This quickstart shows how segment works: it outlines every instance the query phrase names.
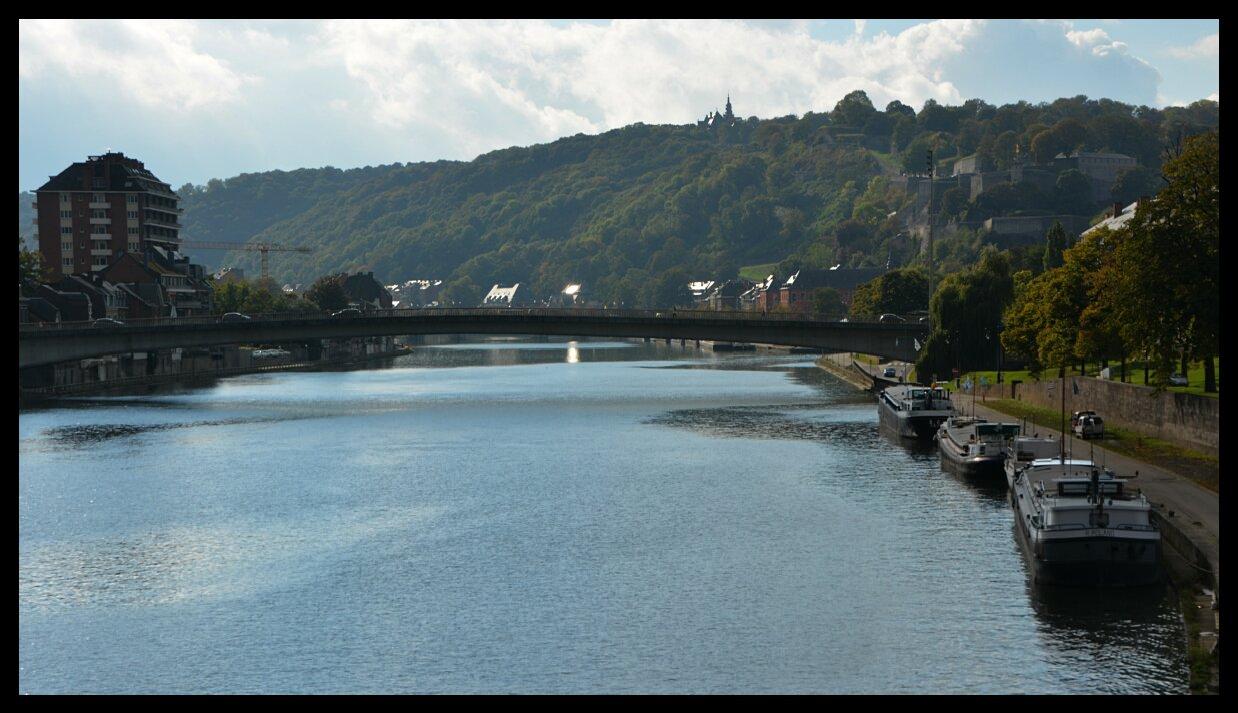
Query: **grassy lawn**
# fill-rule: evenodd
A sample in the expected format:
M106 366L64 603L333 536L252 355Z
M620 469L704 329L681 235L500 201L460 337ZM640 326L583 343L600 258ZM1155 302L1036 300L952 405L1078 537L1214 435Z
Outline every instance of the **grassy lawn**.
M1100 442L1104 447L1135 459L1159 466L1188 477L1212 491L1218 491L1219 473L1219 459L1126 429L1106 423L1104 439ZM1019 419L1025 418L1031 423L1058 430L1061 424L1061 415L1059 411L1037 406L1011 399L990 399L984 405Z
M1220 373L1219 359L1214 359L1215 370L1218 392L1208 393L1204 392L1204 368L1202 362L1192 363L1187 375L1189 383L1186 387L1167 387L1168 391L1188 393L1215 398L1219 397ZM1143 385L1144 367L1142 361L1127 364L1128 384ZM1020 371L1002 371L1003 383L1008 384L1015 379L1028 382L1037 380L1026 370ZM970 376L974 383L978 383L981 376L987 377L989 384L996 384L996 371L976 371L963 374L960 379ZM1040 380L1053 380L1058 379L1052 369L1041 373ZM1089 363L1087 376L1095 377L1098 369L1095 365ZM1067 376L1080 376L1078 368L1068 369ZM1118 366L1115 362L1111 367L1111 373L1116 377L1118 373ZM1149 379L1153 375L1149 371Z
M772 263L746 266L739 269L739 277L759 282L765 280L770 274L774 273L778 263L774 262Z

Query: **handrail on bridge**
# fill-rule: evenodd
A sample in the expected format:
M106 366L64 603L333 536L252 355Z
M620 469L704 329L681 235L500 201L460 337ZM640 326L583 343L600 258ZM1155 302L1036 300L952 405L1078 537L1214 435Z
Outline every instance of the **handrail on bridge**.
M883 323L875 321L861 321L843 322L814 313L707 310L691 310L672 308L656 309L560 308L481 307L477 308L401 308L368 310L348 316L335 317L330 313L272 312L249 315L247 321L223 322L220 315L208 315L187 317L126 319L119 325L125 327L149 327L206 324L227 324L232 325L279 321L284 322L336 319L360 320L377 318L422 316L431 317L545 317L678 319L723 320L739 322L762 321L806 323L829 323L836 326L851 325L897 327L929 327L918 323ZM30 333L92 327L96 320L48 323L24 323L19 325L19 333Z

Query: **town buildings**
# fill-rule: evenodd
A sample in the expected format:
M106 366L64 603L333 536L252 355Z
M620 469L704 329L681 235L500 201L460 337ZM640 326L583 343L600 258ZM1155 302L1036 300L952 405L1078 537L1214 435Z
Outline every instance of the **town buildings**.
M886 267L853 268L849 269L836 267L829 270L817 270L801 269L786 279L780 289L780 303L793 312L807 313L812 311L813 303L813 294L817 289L830 288L837 290L844 305L849 306L856 287L879 277L886 272Z
M55 279L67 274L101 271L122 254L144 252L148 246L158 246L169 252L177 252L180 242L179 199L168 184L161 181L136 160L113 151L75 163L54 176L36 191L35 209L39 250Z
M509 287L503 287L496 283L482 301L481 307L505 307L530 306L534 303L527 287L522 287L521 283L517 283Z

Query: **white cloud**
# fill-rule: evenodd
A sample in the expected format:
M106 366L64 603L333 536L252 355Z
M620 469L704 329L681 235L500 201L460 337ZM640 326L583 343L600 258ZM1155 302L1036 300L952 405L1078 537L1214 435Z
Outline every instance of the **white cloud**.
M177 148L176 157L195 146L194 181L202 164L243 164L245 169L403 160L466 159L489 150L548 141L579 132L596 133L636 122L684 124L722 106L729 92L738 115L764 117L828 111L848 92L862 88L879 109L895 98L918 109L929 98L952 105L976 96L998 104L1017 100L1042 101L1085 93L1140 104L1172 103L1158 93L1160 74L1119 39L1138 44L1138 35L1113 27L1080 30L1066 21L944 20L914 24L894 33L888 24L859 20L827 27L806 21L628 20L602 22L484 21L23 21L19 26L19 77L24 131L37 132L48 116L114 106L117 129L107 131L106 143L121 145L120 135ZM181 110L174 122L164 121L164 110Z
M1219 33L1214 33L1200 39L1190 45L1171 48L1165 51L1169 56L1179 59L1219 59Z
M770 116L828 110L846 93L861 87L881 106L895 98L918 105L930 97L942 102L960 102L960 91L940 72L939 62L966 51L966 42L982 30L983 21L940 21L918 25L894 36L884 33L865 39L858 33L839 43L813 39L803 24L779 25L708 20L686 21L619 20L604 26L580 22L557 27L540 21L473 22L329 22L319 35L325 50L340 60L352 77L368 90L368 105L376 121L390 127L432 126L467 146L483 150L496 147L500 136L546 141L569 133L597 131L633 123L682 123L694 120L721 103L729 91L742 115Z
M64 75L88 82L103 80L115 82L127 97L151 108L184 110L237 101L243 85L256 79L231 70L225 61L194 48L200 30L195 23L182 21L142 20L101 21L89 20L23 20L19 26L19 79L26 80L52 75Z

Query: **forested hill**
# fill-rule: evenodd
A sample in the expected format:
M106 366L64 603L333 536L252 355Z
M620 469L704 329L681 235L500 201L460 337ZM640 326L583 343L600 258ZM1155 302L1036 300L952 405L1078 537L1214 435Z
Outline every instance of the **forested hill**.
M596 293L631 302L655 278L674 268L692 275L734 275L740 265L779 260L851 212L850 200L836 200L864 187L881 167L866 149L835 146L828 136L815 134L825 116L739 123L718 128L634 125L595 136L576 135L544 145L491 152L469 163L410 164L368 169L374 174L334 192L324 192L314 204L289 216L275 216L261 200L246 199L245 207L261 208L260 220L276 219L253 236L263 240L311 246L316 253L271 260L276 278L306 282L332 270L372 269L383 282L424 277L448 279L454 297L471 302L496 282L531 284L535 291L559 290L567 281L586 281ZM225 236L224 218L239 208L210 188L184 193L186 234L236 240L244 235ZM253 271L256 261L236 254L228 259ZM262 190L263 174L249 176L251 189Z
M449 297L472 304L494 283L523 282L544 295L571 281L585 281L595 299L654 304L658 294L690 279L733 278L740 266L781 263L780 268L905 264L916 257L917 244L908 237L905 220L912 198L890 180L902 172L923 173L927 149L934 150L939 174L948 176L954 159L974 154L981 163L1001 170L1020 160L1042 163L1071 150L1112 151L1138 157L1141 171L1118 182L1135 196L1158 190L1160 162L1176 140L1219 126L1219 105L1211 100L1162 110L1079 96L1040 104L1021 102L997 107L977 99L948 107L929 100L918 112L896 100L880 110L860 91L850 93L829 112L762 120L716 116L710 125L633 125L594 136L577 135L543 145L494 151L469 162L398 164L349 170L329 168L257 173L181 188L184 234L190 240L242 242L254 239L313 247L314 254L272 254L272 275L281 282L308 282L329 272L371 270L385 283L417 278L446 279ZM1074 189L1040 192L1023 185L985 192L973 203L956 191L936 195L938 215L975 222L991 215L1096 212L1103 205L1069 206ZM258 260L254 253L188 250L196 262L237 265L256 276ZM969 264L978 237L938 242L939 266Z

